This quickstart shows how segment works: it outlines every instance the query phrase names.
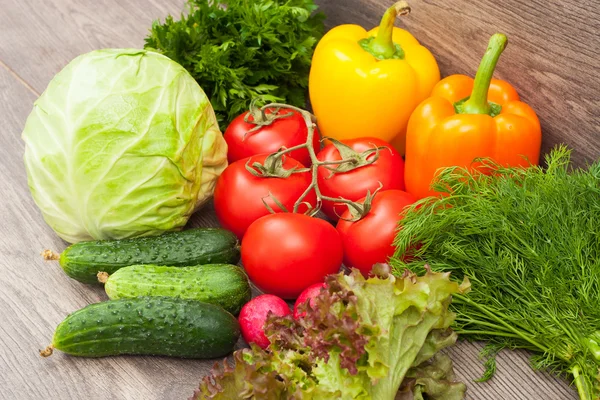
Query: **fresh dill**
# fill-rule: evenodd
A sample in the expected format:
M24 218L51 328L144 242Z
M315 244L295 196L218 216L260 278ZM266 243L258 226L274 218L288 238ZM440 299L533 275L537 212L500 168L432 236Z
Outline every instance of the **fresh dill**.
M532 367L562 374L570 374L582 400L596 400L600 396L600 161L584 169L571 170L570 165L570 151L562 146L553 150L546 158L547 167L508 168L492 165L497 171L492 175L474 175L462 168L450 168L443 171L435 184L436 189L451 194L437 199L429 198L412 207L403 220L396 241L397 250L392 262L397 274L408 268L419 272L427 262L435 271L451 271L455 278L461 280L467 275L473 285L469 295L455 295L452 305L457 315L455 329L461 336L476 340L486 340L493 346L486 356L489 369L484 378L492 377L494 367L493 356L501 348L524 348L536 353L532 359ZM400 260L406 253L415 256L408 264Z

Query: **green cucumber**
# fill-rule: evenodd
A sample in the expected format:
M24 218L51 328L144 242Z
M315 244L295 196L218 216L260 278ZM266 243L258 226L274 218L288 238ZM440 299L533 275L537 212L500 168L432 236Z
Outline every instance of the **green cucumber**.
M141 264L156 264L174 266L191 266L203 264L220 263L235 264L240 260L239 245L236 235L226 230L215 228L198 228L175 232L171 232L158 236L108 241L93 241L76 243L66 248L60 256L59 262L68 276L84 283L98 283L97 274L101 271L112 274L122 267Z
M216 305L190 300L166 297L141 297L133 299L110 300L90 305L69 315L56 329L51 346L39 353L43 356L49 356L54 348L73 356L98 357L120 355L156 355L189 358L212 358L224 356L232 351L240 335L239 325L234 316Z
M107 276L99 274L99 279L105 283L105 291L110 299L129 298L144 296L167 296L195 300L218 305L235 315L239 313L242 306L251 299L251 290L248 279L244 271L238 266L226 264L210 264L191 267L176 267L149 265L139 265L122 268L106 278Z

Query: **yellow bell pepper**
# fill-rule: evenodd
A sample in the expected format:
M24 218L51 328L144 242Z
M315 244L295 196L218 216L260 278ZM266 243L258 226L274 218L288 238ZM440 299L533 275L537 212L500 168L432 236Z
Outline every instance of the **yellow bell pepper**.
M404 155L406 129L410 115L421 101L429 97L434 86L441 79L437 62L429 50L424 47L406 30L394 27L396 16L410 13L410 8L404 0L396 3L386 11L379 26L368 32L358 25L340 25L329 31L318 44L314 52L309 79L309 91L311 103L321 134L340 140L364 137L376 137L392 143Z

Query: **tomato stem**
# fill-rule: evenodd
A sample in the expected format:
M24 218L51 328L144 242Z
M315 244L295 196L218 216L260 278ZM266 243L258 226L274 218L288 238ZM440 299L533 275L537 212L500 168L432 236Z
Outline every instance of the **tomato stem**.
M343 158L338 161L320 161L317 157L314 147L312 145L314 137L316 133L316 117L309 112L300 108L286 104L276 103L271 103L262 107L261 111L269 108L284 109L292 110L298 112L304 119L307 129L307 139L305 143L289 148L284 149L272 154L268 157L272 160L279 160L286 154L301 149L307 149L311 160L311 167L306 169L300 169L292 171L290 173L311 171L311 183L296 201L293 208L293 212L297 213L301 205L305 204L304 200L309 193L314 189L317 199L317 207L308 210L309 215L315 215L320 209L323 200L329 201L339 204L343 204L349 207L354 221L358 220L368 213L371 202L359 203L342 198L333 198L322 194L318 185L318 168L322 166L335 165L339 168L346 164L354 164L348 168L340 169L340 171L346 171L372 163L377 159L379 148L370 149L351 158ZM379 189L372 194L367 192L367 199L368 197L371 201ZM328 168L335 174L336 169ZM345 146L344 144L338 142L338 146ZM374 153L376 157L370 157Z
M264 127L270 125L277 120L290 117L294 114L291 112L283 114L279 113L281 107L271 109L269 115L265 112L270 108L266 106L262 107L257 107L257 102L262 100L261 96L251 100L249 111L244 117L244 122L255 125L254 127L246 132L243 138L244 141L248 136Z

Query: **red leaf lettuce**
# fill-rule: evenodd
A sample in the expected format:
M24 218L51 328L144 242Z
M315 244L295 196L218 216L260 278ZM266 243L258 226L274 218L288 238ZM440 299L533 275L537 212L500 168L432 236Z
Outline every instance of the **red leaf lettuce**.
M348 275L341 273L327 277L327 289L320 292L312 308L308 302L304 305L305 316L296 320L291 316L281 317L269 316L265 328L271 344L265 351L255 346L235 352L233 367L227 361L216 366L210 375L205 377L192 399L296 399L308 400L337 399L392 400L397 397L403 400L456 400L464 398L465 384L454 382L451 360L438 351L456 342L456 335L449 327L455 316L448 309L453 293L465 293L469 287L468 281L460 285L449 280L449 275L428 271L421 277L407 271L400 279L382 271L379 276L365 279L357 270Z

